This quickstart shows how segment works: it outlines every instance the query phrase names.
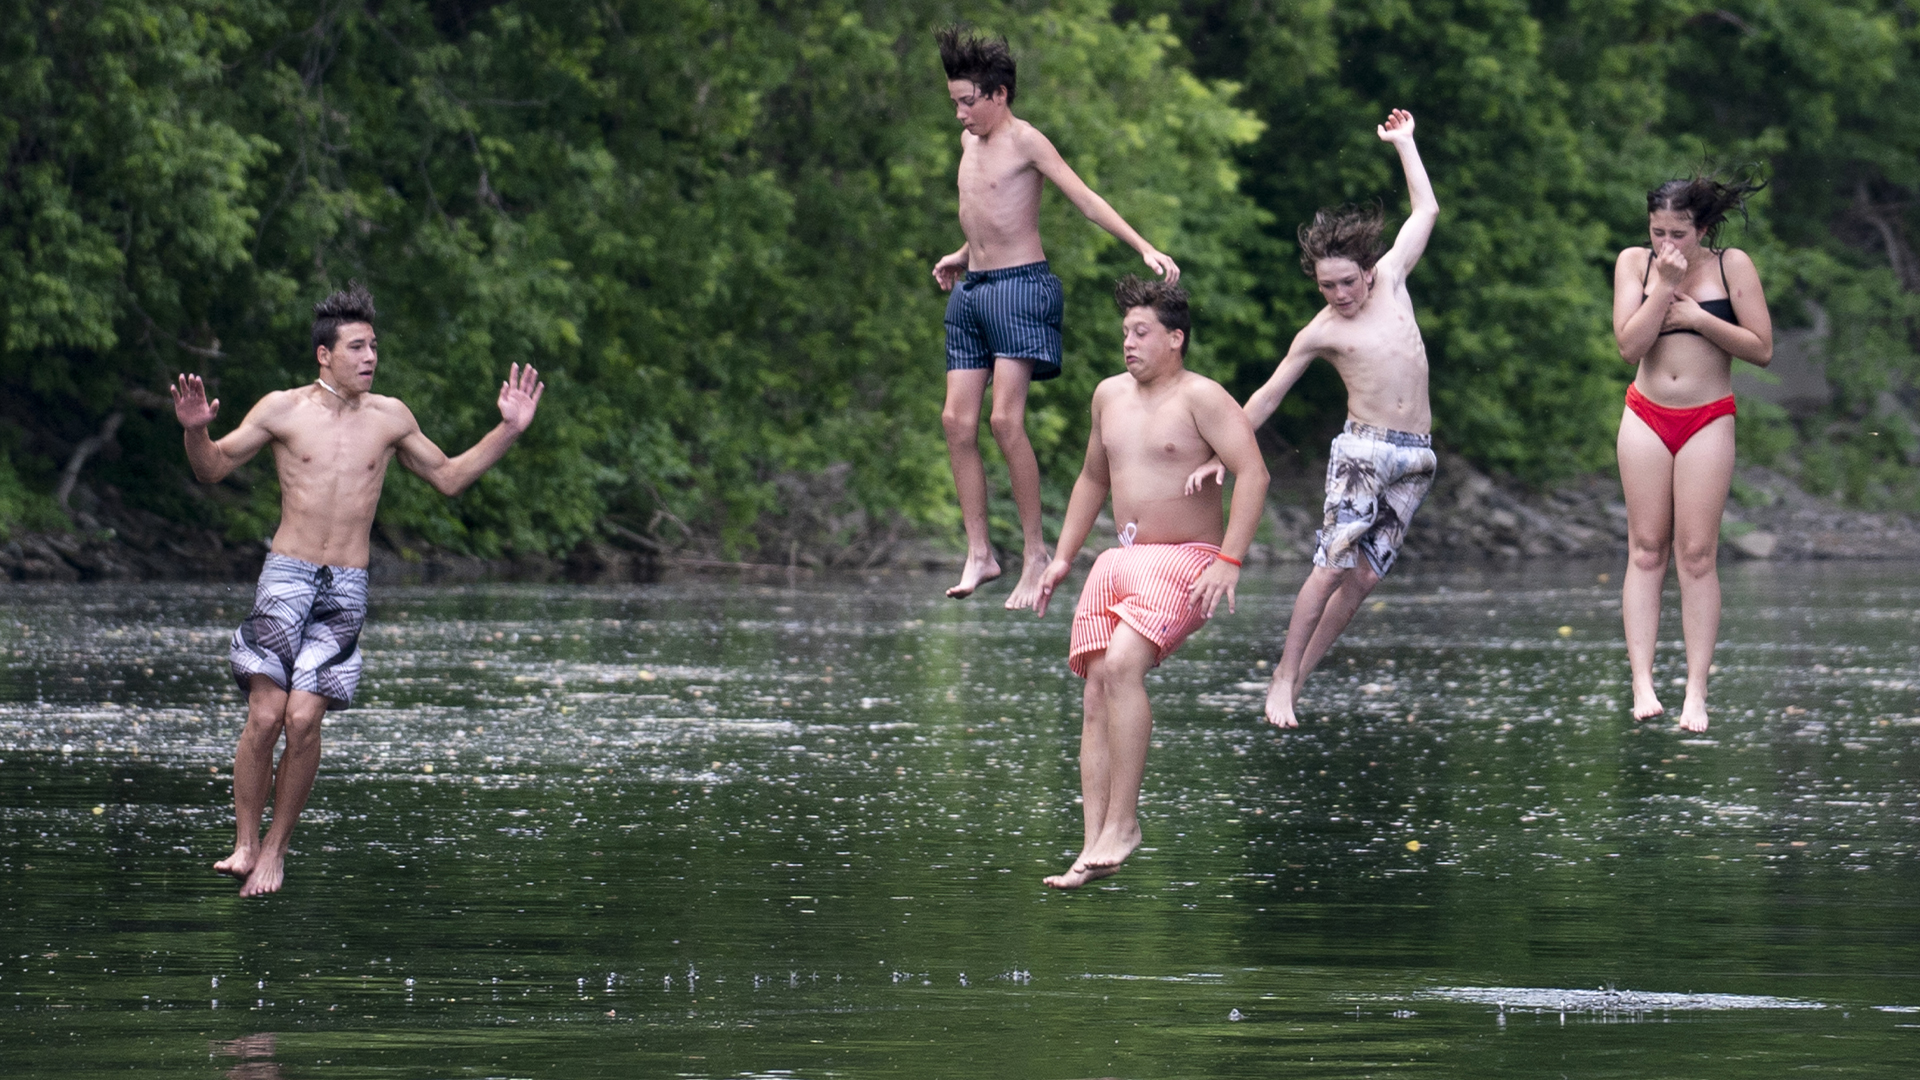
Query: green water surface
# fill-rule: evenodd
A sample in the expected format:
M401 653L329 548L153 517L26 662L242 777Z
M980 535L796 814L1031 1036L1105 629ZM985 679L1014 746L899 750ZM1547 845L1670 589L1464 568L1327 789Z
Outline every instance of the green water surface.
M251 598L247 586L0 586L0 1072L8 1076L349 1077L1871 1077L1912 1075L1920 1050L1920 566L1889 564L1729 565L1713 728L1702 738L1630 721L1616 587L1592 564L1491 570L1405 566L1386 582L1308 689L1303 730L1282 736L1256 722L1265 678L1300 570L1250 572L1236 616L1218 618L1149 679L1158 720L1143 804L1145 846L1119 875L1070 896L1040 886L1077 845L1079 685L1063 664L1068 619L1004 613L1000 588L964 604L941 599L943 580L917 575L622 587L376 587L360 701L327 721L322 771L279 896L243 902L208 866L231 845L230 760L244 706L225 669L226 639ZM1662 640L1661 683L1679 676L1679 645Z

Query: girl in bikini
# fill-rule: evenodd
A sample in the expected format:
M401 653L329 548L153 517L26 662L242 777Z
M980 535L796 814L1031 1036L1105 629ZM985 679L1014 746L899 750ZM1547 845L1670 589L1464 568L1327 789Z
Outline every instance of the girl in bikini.
M1664 713L1652 677L1662 591L1670 555L1677 563L1687 664L1686 689L1679 726L1694 733L1707 728L1706 691L1722 606L1716 564L1721 517L1736 460L1731 365L1734 357L1764 368L1773 355L1770 318L1756 269L1744 251L1715 247L1719 226L1761 185L1698 178L1668 181L1648 194L1650 248L1632 247L1619 253L1615 277L1614 329L1623 359L1639 368L1627 395L1616 446L1628 514L1630 558L1624 577L1622 605L1637 721Z

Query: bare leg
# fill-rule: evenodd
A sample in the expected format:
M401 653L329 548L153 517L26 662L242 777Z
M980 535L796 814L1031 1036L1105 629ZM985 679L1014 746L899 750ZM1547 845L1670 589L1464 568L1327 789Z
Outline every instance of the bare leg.
M1632 410L1625 410L1617 439L1617 453L1629 523L1629 561L1623 576L1622 611L1634 699L1632 712L1635 720L1645 720L1665 712L1653 682L1652 667L1657 642L1662 590L1672 547L1674 520L1674 459L1661 440Z
M311 791L319 765L321 743L320 734L327 703L324 697L297 689L288 695L284 726L286 741L274 779L274 814L265 839L258 849L252 869L239 893L243 898L279 891L283 882L284 862L294 829Z
M214 864L215 871L245 880L252 873L260 844L260 823L273 783L273 754L281 735L289 695L265 675L255 674L250 677L247 720L236 749L233 774L233 795L236 823L235 845L231 855Z
M1283 729L1298 727L1295 709L1304 657L1330 601L1342 585L1347 571L1334 568L1315 566L1296 597L1281 656L1267 694L1265 716L1268 723Z
M1327 602L1319 622L1307 643L1294 684L1294 699L1297 703L1304 682L1315 670L1334 642L1344 631L1364 601L1381 579L1362 557L1354 569L1345 573L1345 577Z
M1689 732L1704 732L1708 727L1707 687L1721 613L1721 592L1717 572L1717 548L1723 510L1735 462L1734 420L1731 416L1718 418L1694 435L1675 457L1673 506L1675 558L1679 581L1687 662L1687 679L1680 726Z
M1086 835L1093 836L1069 871L1044 879L1053 888L1071 889L1115 872L1141 843L1137 807L1152 728L1151 712L1144 685L1145 674L1158 658L1158 647L1122 623L1107 650L1089 663L1083 724L1082 783Z
M1001 571L991 547L987 512L987 486L979 446L980 412L990 374L988 370L950 370L947 374L947 395L942 420L969 549L960 582L945 593L953 599L969 596L978 586L999 576Z
M991 428L1009 470L1012 490L1023 533L1023 561L1020 579L1004 605L1008 610L1032 609L1039 601L1041 579L1050 558L1043 534L1039 471L1036 457L1025 427L1027 397L1034 361L996 357Z

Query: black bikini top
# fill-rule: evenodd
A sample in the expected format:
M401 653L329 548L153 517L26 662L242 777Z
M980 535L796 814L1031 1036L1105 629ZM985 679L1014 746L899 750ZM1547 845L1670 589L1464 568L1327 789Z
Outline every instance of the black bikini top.
M1718 253L1723 288L1729 295L1724 298L1697 301L1698 305L1709 314L1734 325L1739 325L1732 303L1724 269L1724 251ZM1655 253L1649 248L1650 257L1646 268L1643 272L1643 298L1646 294L1645 286L1650 276L1651 267L1655 259ZM1687 333L1701 336L1697 330L1683 329L1660 330L1659 337L1677 333Z

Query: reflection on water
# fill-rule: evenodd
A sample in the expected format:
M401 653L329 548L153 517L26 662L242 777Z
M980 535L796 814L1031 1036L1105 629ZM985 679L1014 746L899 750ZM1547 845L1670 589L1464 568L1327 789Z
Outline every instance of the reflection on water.
M377 593L360 706L329 718L322 771L281 896L244 903L207 869L231 838L227 769L243 711L224 669L224 644L250 593L221 586L0 588L0 1008L0 1066L8 1075L389 1076L1357 1076L1409 1069L1459 1077L1889 1075L1907 1059L1919 1007L1914 828L1920 813L1920 577L1907 565L1768 566L1730 566L1713 727L1701 738L1630 722L1616 587L1580 565L1493 572L1402 567L1308 688L1302 732L1281 737L1255 721L1297 572L1250 577L1239 615L1219 619L1151 677L1158 724L1142 810L1147 845L1121 874L1071 896L1038 885L1077 843L1078 683L1064 669L1066 625L943 600L930 578L899 576L769 586L701 583L622 589L506 586ZM1663 680L1681 675L1678 642L1661 652Z

